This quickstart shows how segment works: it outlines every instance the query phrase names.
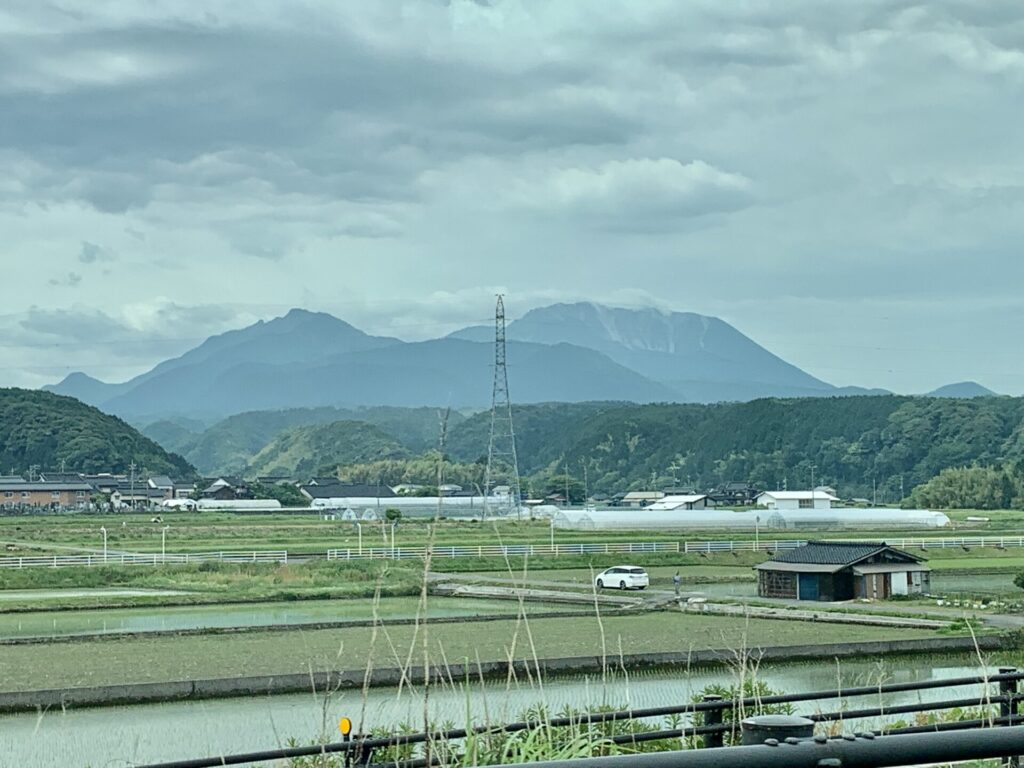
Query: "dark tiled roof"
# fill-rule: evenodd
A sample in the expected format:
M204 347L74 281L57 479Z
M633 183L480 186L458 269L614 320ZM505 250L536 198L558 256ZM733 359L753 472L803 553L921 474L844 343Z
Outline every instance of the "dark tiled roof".
M84 482L83 477L80 473L64 472L66 473L56 472L44 472L40 474L40 481L45 482L76 483Z
M91 492L94 488L87 483L81 482L69 483L59 482L18 482L0 484L0 491L56 492Z
M771 559L775 562L797 563L821 565L848 565L862 560L887 547L885 543L845 542L812 542L796 549L781 552Z
M310 485L302 486L301 490L313 499L332 498L391 498L396 496L392 489L386 485L352 484L353 485L336 483L329 485Z

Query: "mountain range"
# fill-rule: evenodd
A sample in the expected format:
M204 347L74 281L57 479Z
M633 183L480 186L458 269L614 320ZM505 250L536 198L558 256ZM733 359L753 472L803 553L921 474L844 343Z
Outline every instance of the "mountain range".
M284 316L211 337L197 347L124 383L107 383L78 372L45 389L76 398L136 423L150 423L162 418L187 416L211 422L237 413L295 408L389 406L409 407L446 405L472 409L490 405L494 356L492 327L472 326L438 339L416 342L370 335L331 315L295 309ZM763 397L823 397L862 394L884 394L883 390L833 386L781 359L721 319L691 313L615 308L586 302L536 308L507 326L511 396L517 403L602 401L653 402L701 402L746 401Z

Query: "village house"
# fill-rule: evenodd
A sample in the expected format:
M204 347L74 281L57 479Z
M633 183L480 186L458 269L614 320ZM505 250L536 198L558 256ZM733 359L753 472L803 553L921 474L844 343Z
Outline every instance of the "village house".
M647 506L665 497L665 493L661 491L632 491L624 495L620 502L621 506L640 508Z
M802 547L777 553L772 559L756 566L759 597L825 601L840 601L856 599L885 599L895 595L921 594L928 591L930 570L920 558L882 543L812 541Z
M7 509L23 507L48 508L84 508L89 504L93 489L91 485L82 481L74 482L28 482L19 478L14 481L0 482L0 506Z
M833 503L840 500L823 488L805 491L764 491L756 497L756 505L771 510L831 509Z
M684 510L707 509L708 496L704 494L681 494L679 495L668 495L644 508L653 511L669 511Z

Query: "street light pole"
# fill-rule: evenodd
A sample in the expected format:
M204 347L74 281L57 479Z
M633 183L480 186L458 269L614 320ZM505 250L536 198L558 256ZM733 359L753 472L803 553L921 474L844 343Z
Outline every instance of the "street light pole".
M105 564L107 561L107 531L105 527L101 526L100 530L103 538L103 560Z

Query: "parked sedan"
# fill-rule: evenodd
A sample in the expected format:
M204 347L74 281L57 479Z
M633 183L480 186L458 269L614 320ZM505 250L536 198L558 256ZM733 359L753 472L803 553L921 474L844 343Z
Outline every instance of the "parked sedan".
M597 588L641 589L645 589L649 584L649 575L642 567L625 566L616 566L605 570L595 576L595 584Z

